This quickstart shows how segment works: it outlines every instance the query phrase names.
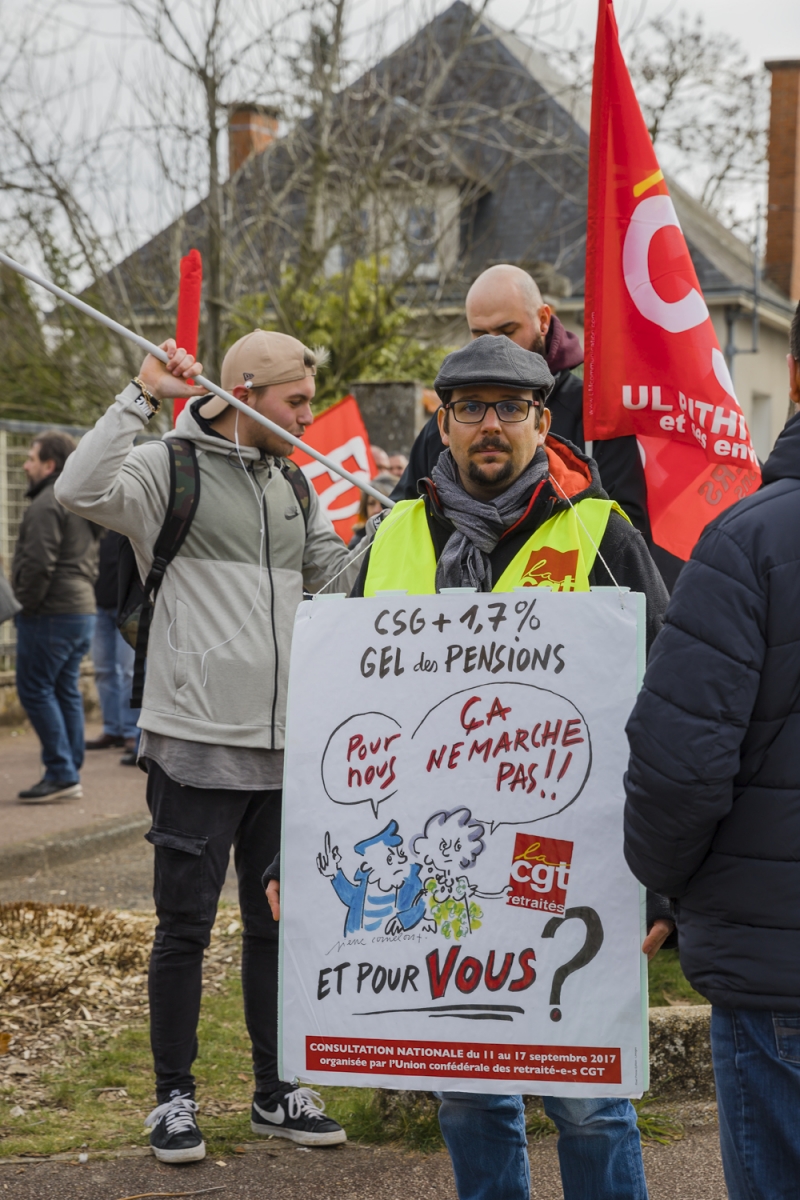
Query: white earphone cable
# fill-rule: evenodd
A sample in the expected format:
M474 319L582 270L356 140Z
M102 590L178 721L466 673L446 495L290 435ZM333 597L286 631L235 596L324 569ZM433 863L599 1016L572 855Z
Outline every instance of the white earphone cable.
M264 492L260 495L242 456L238 436L238 427L239 413L237 409L234 429L236 450L240 465L253 491L258 506L260 519L259 572L256 593L249 612L240 626L230 637L202 651L180 649L173 644L171 636L172 629L177 620L177 616L171 621L167 631L168 646L177 654L200 657L201 661L202 687L206 687L208 675L206 660L210 653L229 644L243 631L256 609L261 592L264 564L264 550L266 533L264 503L263 504Z

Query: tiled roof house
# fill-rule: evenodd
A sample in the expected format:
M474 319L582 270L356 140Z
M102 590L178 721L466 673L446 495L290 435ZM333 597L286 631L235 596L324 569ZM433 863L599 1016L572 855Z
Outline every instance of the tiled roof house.
M331 156L334 163L325 211L315 222L322 242L350 208L349 236L360 229L367 245L376 228L403 227L420 251L415 266L401 255L410 303L452 341L468 336L461 314L466 289L479 271L492 262L515 262L529 269L567 326L582 334L589 120L588 102L554 71L543 54L458 1L338 95ZM224 215L231 252L228 299L265 290L265 285L294 254L292 233L307 218L303 155L313 140L313 118L287 137L276 137L274 114L242 104L231 117L231 176L225 188ZM795 238L775 234L784 206L772 203L776 180L771 179L771 212L765 278L758 283L759 352L734 356L735 384L760 456L767 453L785 420L787 330L797 298L790 299L791 279L800 279L800 219ZM679 186L670 181L670 190L722 348L749 348L755 291L752 251ZM143 324L168 324L174 309L178 258L193 244L204 250L207 206L202 202L120 264L116 273ZM773 104L771 159L779 151L797 167L797 133L792 157L792 130L778 127ZM360 181L374 167L385 200L383 217L376 217ZM773 86L798 87L800 63L772 63ZM348 246L331 243L324 252L329 271L339 269Z

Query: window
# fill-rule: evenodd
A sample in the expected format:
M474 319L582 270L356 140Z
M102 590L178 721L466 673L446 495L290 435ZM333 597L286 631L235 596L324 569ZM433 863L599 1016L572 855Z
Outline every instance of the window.
M772 430L772 396L763 393L753 392L752 396L750 430L753 445L757 455L762 462L766 461L772 448L773 443Z
M408 242L407 251L408 257L415 266L415 275L423 277L434 277L438 274L436 234L436 211L434 207L412 204L407 211L407 236Z
M319 224L318 238L323 239L323 228L329 238L338 225L340 237L327 251L324 263L324 273L327 278L341 273L358 259L366 257L368 250L368 241L370 230L369 210L362 208L354 211L348 220L343 219L340 212L332 206L330 210Z

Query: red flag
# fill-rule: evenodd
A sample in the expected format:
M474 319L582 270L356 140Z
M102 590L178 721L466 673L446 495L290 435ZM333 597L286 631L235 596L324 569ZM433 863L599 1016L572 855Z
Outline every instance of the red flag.
M369 438L355 397L348 395L322 413L305 433L304 441L355 475L363 477L366 483L377 473L370 449ZM351 539L354 519L358 512L361 495L360 490L300 450L296 450L292 457L313 484L323 507L333 522L336 530L346 543Z
M180 261L180 279L176 325L176 343L193 355L197 355L202 284L202 259L198 250L193 248ZM176 422L187 401L183 399L175 399L173 406L173 422Z
M584 421L586 439L606 439L635 433L643 456L652 534L657 545L686 560L707 522L760 485L760 469L669 193L659 166L620 48L612 0L600 0L593 74L586 271Z

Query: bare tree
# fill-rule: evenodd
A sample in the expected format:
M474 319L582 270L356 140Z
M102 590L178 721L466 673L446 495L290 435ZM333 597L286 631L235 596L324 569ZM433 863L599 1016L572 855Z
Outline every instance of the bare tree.
M497 54L481 8L424 27L400 53L368 68L348 58L346 0L317 0L259 34L259 59L249 59L250 97L280 106L283 133L266 152L255 156L214 195L219 176L216 117L246 87L240 54L234 53L221 1L204 8L205 22L192 30L204 47L184 64L187 77L203 85L204 111L194 128L180 105L188 93L167 67L178 59L169 39L182 39L180 54L188 54L186 33L177 24L177 0L123 0L140 15L150 57L149 77L164 82L149 110L164 123L164 144L179 131L184 162L195 145L195 176L202 160L209 172L209 195L160 236L147 252L159 272L189 236L204 250L212 302L204 337L204 360L218 361L222 347L249 321L280 328L312 341L317 336L337 343L325 391L332 397L352 379L392 363L405 373L417 359L427 375L423 343L439 340L437 309L448 290L463 298L465 276L481 258L481 241L491 255L492 221L474 219L482 197L505 186L517 167L530 170L532 187L544 181L553 192L553 204L542 205L537 244L522 249L528 263L552 259L551 279L583 252L582 202L586 163L574 128L563 113L559 123L522 67ZM132 280L146 270L145 254L124 265ZM257 89L264 77L271 82L267 97ZM381 353L385 338L392 337L392 352ZM209 136L200 154L200 126ZM556 253L542 249L557 237Z
M681 12L675 20L656 17L634 43L630 55L634 82L655 145L669 149L671 170L695 193L700 201L730 226L752 226L752 212L759 190L765 185L769 86L766 71L749 67L747 52L727 34L709 32L702 17Z
M635 90L652 139L666 169L726 225L751 232L765 182L769 86L766 71L750 67L747 53L734 38L708 29L702 16L681 11L675 16L641 17L623 38L623 47ZM570 46L547 46L547 50L588 98L591 92L593 43L579 36Z
M223 348L249 321L287 330L309 341L327 341L335 350L324 396L334 399L351 380L376 373L430 373L426 347L445 345L468 282L503 243L494 213L499 197L522 188L536 205L535 230L517 243L516 258L565 291L581 275L584 238L585 140L565 112L535 85L522 60L506 53L480 10L460 9L429 23L394 54L370 66L349 55L347 0L309 0L265 23L261 6L226 0L118 0L135 25L138 41L128 39L120 94L128 98L87 136L73 123L44 138L34 121L35 101L24 92L28 124L18 122L13 134L15 172L0 163L0 188L6 185L21 238L45 247L65 279L81 277L124 318L168 330L174 318L178 257L194 243L204 254L206 307L202 352L210 372L217 370ZM229 105L242 98L279 106L282 136L223 181L218 146ZM136 219L97 221L97 197L115 197L122 210L145 195L152 203L147 215L156 236L132 254L126 238ZM373 27L373 42L381 44L381 28ZM74 95L67 75L63 96Z
M274 70L275 42L292 14L285 10L279 19L267 23L257 0L202 0L188 7L177 0L120 0L121 5L135 16L146 43L147 77L155 83L144 98L164 176L176 183L182 174L196 185L199 175L205 175L206 193L203 203L205 246L204 267L207 322L205 342L206 363L212 374L219 369L225 307L223 189L220 162L220 136L225 127L228 105L239 98L237 90L246 85L249 99L259 100Z
M36 3L22 9L7 7L2 12L5 36L0 56L0 230L5 248L35 262L59 283L72 288L78 279L100 307L115 308L123 320L135 321L135 314L125 302L124 287L112 287L117 263L129 249L122 220L103 221L103 211L111 203L108 170L112 170L119 129L108 115L93 121L89 88L71 69L71 59L85 32L79 28L61 28L57 3ZM0 312L5 328L0 409L5 416L45 415L75 422L90 418L96 410L96 396L105 396L121 361L131 370L136 359L127 346L114 346L96 325L68 309L57 307L44 322L41 295L6 275L0 288Z

